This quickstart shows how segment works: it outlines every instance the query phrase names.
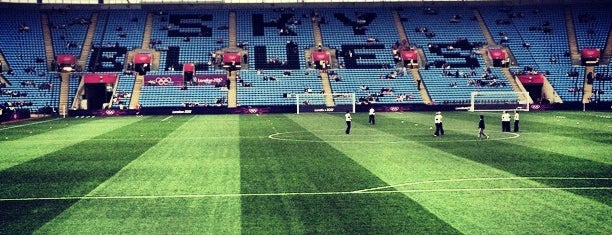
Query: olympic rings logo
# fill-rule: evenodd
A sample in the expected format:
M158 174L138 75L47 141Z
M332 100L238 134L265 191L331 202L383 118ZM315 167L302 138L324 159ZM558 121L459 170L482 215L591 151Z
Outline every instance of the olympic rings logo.
M164 86L162 85L167 85L173 83L172 78L170 77L159 77L155 78L155 80L156 84L160 85Z

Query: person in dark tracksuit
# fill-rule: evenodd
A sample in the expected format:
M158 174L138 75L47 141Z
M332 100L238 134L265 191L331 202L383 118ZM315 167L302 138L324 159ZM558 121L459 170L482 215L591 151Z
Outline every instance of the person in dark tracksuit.
M485 128L485 124L484 117L483 115L480 115L480 118L478 126L479 132L479 139L485 138L487 139L490 137L484 132Z

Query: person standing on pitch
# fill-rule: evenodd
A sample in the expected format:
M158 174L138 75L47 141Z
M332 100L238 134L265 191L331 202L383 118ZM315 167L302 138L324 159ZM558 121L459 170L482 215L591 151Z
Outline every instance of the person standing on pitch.
M502 125L502 132L510 132L510 114L505 111L504 110L501 117Z
M489 136L485 134L484 129L485 131L485 125L484 116L482 115L480 115L480 118L478 126L479 132L479 139L482 139L483 137L487 139L489 138Z
M512 131L517 132L519 131L519 116L520 116L518 112L518 111L515 110L514 113L514 130Z
M436 112L435 116L434 117L434 122L436 129L434 135L435 136L440 136L444 135L444 131L442 121L443 117L441 114L441 112Z
M352 119L351 116L350 112L347 110L345 114L345 119L347 127L346 128L345 132L348 136L350 134L351 124Z
M369 124L374 125L375 125L375 110L372 106L369 110Z

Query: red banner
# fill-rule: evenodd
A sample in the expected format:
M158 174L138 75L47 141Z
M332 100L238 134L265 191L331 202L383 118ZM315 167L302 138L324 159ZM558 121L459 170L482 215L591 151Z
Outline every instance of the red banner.
M506 52L502 49L489 49L489 54L491 59L496 60L502 60L506 59Z
M410 60L417 61L418 59L418 53L416 51L410 50L402 50L401 53L402 60L406 61Z
M139 53L134 56L134 64L150 64L151 62L151 55L147 53Z
M186 72L195 72L195 65L192 63L187 63L183 65L183 71Z
M600 54L600 49L598 48L583 48L581 52L581 58L584 59L599 59L601 55Z
M145 75L144 79L145 85L162 86L181 86L185 84L183 75L172 74L174 75ZM202 74L198 75L194 75L194 84L198 85L226 86L227 78L226 74Z
M117 79L117 75L115 74L84 74L83 77L85 83L115 83Z
M328 53L323 51L316 51L312 53L313 62L314 61L327 61L327 62L331 61Z
M519 74L521 75L517 75L519 79L523 85L542 85L544 82L544 76L541 74Z
M238 53L234 52L224 52L223 55L223 62L227 64L232 64L230 63L235 62L235 64L240 64L241 60L240 56Z
M72 65L76 63L76 59L74 55L68 54L61 54L57 56L57 64L60 65Z

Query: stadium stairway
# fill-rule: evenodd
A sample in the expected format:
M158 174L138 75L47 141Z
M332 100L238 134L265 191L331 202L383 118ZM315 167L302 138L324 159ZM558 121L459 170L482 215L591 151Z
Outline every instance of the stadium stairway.
M84 79L79 79L80 81L78 86L77 87L73 100L71 108L74 110L81 109L81 103L84 91L85 86L84 85Z
M1 83L5 84L10 85L10 84L5 78L3 74L0 74L0 83Z
M153 13L149 12L146 17L145 29L143 34L143 38L141 46L142 49L149 49L150 47L150 43L152 30L153 24Z
M99 13L97 12L93 12L90 18L90 22L82 48L81 52L80 57L77 62L78 66L82 68L86 68L86 62L92 47L92 44L96 27L98 20Z
M236 108L237 106L237 71L229 71L227 75L228 81L230 82L230 86L228 90L227 97L227 102L228 108Z
M140 53L149 54L151 55L151 59L150 70L153 71L158 71L160 68L161 53L159 51L152 49L134 49L136 50L128 51L126 57L126 61L133 61L135 55ZM125 63L123 64L124 70L127 70L128 64L129 63Z
M235 108L238 106L237 97L237 77L238 71L228 71L227 74L227 79L230 84L227 95L227 102L228 108ZM237 50L237 26L236 11L230 11L228 15L228 48L232 50ZM248 61L244 61L243 65L248 65ZM249 53L245 51L244 53Z
M229 48L233 48L237 47L237 34L236 17L236 13L235 11L231 11L229 12L228 27L228 32L229 36L228 41L228 46Z
M317 21L313 23L313 36L315 43L314 45L323 45L323 39L321 31L321 29L320 25L318 21Z
M593 90L592 80L589 84L587 77L588 74L590 73L595 74L595 71L594 66L585 66L584 80L583 85L583 94L582 103L587 104L585 103L590 103L590 102L592 96Z
M144 76L142 75L136 75L136 76L133 89L130 100L129 109L136 109L138 106L140 102L141 89L142 89L144 82Z
M564 17L566 25L569 44L571 57L572 65L576 66L581 64L580 54L578 48L575 28L573 20L572 11L571 7L567 6L564 9Z
M319 73L321 80L323 93L325 94L325 103L327 107L331 107L335 106L333 98L331 95L333 93L327 72L322 69ZM311 57L313 50L316 50L316 45L323 45L323 39L321 31L320 25L318 21L312 24L314 43L315 47L310 48L305 54L306 59L309 60ZM328 52L332 61L329 66L333 67L332 65L337 64L333 62L336 58L335 49L333 54L330 49L324 46L324 50Z
M428 105L433 105L433 103L429 94L424 84L420 74L418 71L418 68L417 68L410 69L410 70L414 80L417 85L417 89L419 92L424 103ZM421 84L418 83L419 79L421 82ZM418 86L422 86L420 87L418 87Z
M473 14L477 21L487 42L488 47L492 47L498 46L502 47L506 54L510 59L510 64L517 65L516 61L509 48L497 44L493 38L488 27L486 25L478 9L474 9ZM513 91L523 95L520 95L520 102L532 104L534 102L530 96L525 95L526 90L522 84L519 80L514 78L507 67L501 69L506 79L511 86ZM485 62L487 66L494 66L488 55L488 51L487 47L483 47L481 47L479 51Z
M59 107L59 115L64 116L68 115L68 104L70 85L70 73L68 72L62 72L60 73L61 79L60 86Z
M397 30L400 41L404 41L408 44L409 44L409 40L407 36L403 25L401 22L401 18L397 10L393 10L392 13L393 18L396 29Z
M496 43L491 35L490 31L486 25L478 9L474 9L473 12L473 14L477 21L479 26L480 27L487 42L487 45L490 46L494 46L497 44Z
M52 63L55 59L55 57L53 47L53 43L51 33L51 31L49 27L49 18L47 13L42 13L41 16L41 22L43 34L44 43L47 68L47 70L54 71L55 69L56 68L52 68Z
M514 77L511 73L509 68L502 68L502 71L509 83L512 87L513 91L518 92L516 93L521 94L519 97L519 101L520 103L524 103L533 104L534 103L532 98L528 95L526 95L527 90L525 88L520 80L515 78Z
M563 101L556 90L554 88L551 83L548 79L544 74L542 74L543 80L542 93L543 99L545 99L549 101L549 103L563 103Z
M400 40L398 41L404 41L407 43L406 44L410 45L410 41L407 35L403 23L402 25L401 17L398 11L394 10L393 12L392 10L392 15L394 22L394 24ZM418 67L420 68L424 68L424 66L427 62L427 60L424 52L422 48L418 47L416 49L418 56ZM404 63L400 63L398 64L402 64Z
M1 70L4 71L8 71L10 68L9 64L8 64L6 59L4 55L0 49L0 56Z
M600 64L606 65L609 64L610 59L612 55L612 29L609 29L604 51L602 57Z
M410 45L410 41L407 35L403 24L402 24L400 15L398 11L394 10L393 12L392 10L392 15L397 33L400 40L398 40L404 42L405 40L406 44ZM424 68L424 66L427 62L427 60L422 48L418 47L416 49L419 58L418 59L418 67L420 68ZM404 65L400 61L399 65Z
M321 79L323 92L326 96L325 97L325 102L327 107L330 107L335 106L333 98L331 95L332 93L331 85L329 81L329 77L327 72L322 70L319 74Z

